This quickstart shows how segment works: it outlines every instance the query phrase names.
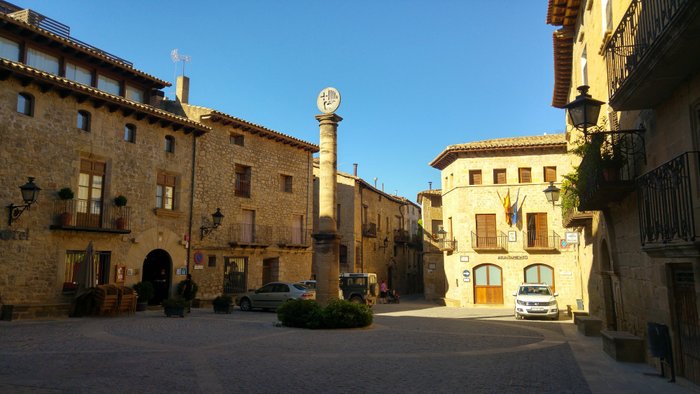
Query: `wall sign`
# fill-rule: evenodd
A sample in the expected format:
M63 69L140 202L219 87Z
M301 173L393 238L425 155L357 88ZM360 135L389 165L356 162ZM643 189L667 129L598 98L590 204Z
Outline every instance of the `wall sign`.
M460 256L460 262L469 262L469 256Z
M568 244L578 244L579 242L579 233L577 232L565 232L565 239Z
M512 231L508 231L508 241L511 242L516 242L517 240L517 233L518 232L510 230Z
M194 260L196 265L202 265L203 263L203 254L200 252L198 251L194 253Z

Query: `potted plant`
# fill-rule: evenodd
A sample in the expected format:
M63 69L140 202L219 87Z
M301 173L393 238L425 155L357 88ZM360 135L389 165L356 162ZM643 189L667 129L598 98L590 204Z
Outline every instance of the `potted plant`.
M148 302L153 298L154 294L154 288L151 282L146 281L144 282L139 282L134 285L133 288L137 293L137 311L145 311L147 308Z
M162 303L164 310L165 315L168 317L174 316L185 317L185 310L187 302L184 298L178 296L169 298L163 300Z
M123 213L123 207L126 206L127 202L128 201L126 197L122 195L118 195L113 200L114 204L118 209L120 215L116 218L115 223L117 229L125 229L127 226L127 219Z
M70 187L64 187L57 192L58 196L60 200L64 201L63 206L63 212L59 216L61 226L70 226L72 221L72 214L70 209L69 200L72 200L74 197L74 193Z
M213 308L215 313L223 313L230 314L233 309L233 298L229 295L224 294L216 297L212 302Z
M600 162L602 174L605 181L612 182L619 180L620 170L624 163L620 150L618 146L614 146L608 142L609 143L604 144L601 150L601 162Z

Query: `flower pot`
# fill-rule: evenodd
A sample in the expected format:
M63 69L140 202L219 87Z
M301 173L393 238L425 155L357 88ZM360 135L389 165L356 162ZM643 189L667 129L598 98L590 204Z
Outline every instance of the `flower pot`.
M116 229L123 230L127 228L127 222L126 218L120 217L115 220Z
M71 226L72 220L72 216L70 212L63 212L65 213L61 213L59 217L60 225L64 227Z

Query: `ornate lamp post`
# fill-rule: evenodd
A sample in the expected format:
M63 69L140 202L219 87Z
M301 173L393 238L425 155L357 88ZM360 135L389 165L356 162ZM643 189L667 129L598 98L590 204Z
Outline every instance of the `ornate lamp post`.
M40 189L34 182L35 177L28 177L28 182L20 187L22 197L24 204L18 205L11 204L7 206L9 213L9 219L8 224L11 226L14 221L18 220L21 215L25 210L30 209L30 206L37 201L38 196Z

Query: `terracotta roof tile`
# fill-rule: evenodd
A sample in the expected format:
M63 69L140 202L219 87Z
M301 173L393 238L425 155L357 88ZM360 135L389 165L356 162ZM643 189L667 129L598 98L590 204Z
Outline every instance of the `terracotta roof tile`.
M547 134L535 136L516 137L493 139L461 144L450 145L433 160L429 165L439 169L443 169L457 158L459 154L477 153L502 151L507 150L532 149L553 148L561 148L566 149L566 143L565 134Z

